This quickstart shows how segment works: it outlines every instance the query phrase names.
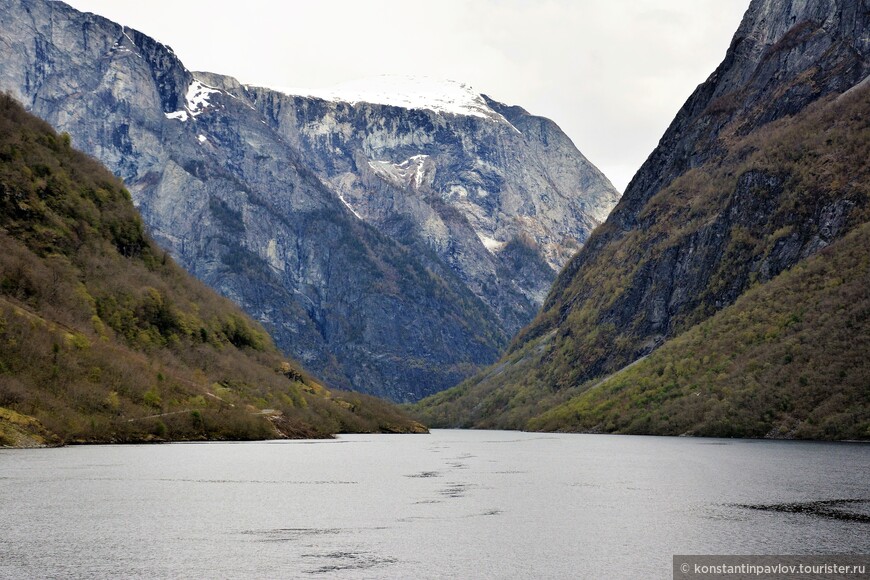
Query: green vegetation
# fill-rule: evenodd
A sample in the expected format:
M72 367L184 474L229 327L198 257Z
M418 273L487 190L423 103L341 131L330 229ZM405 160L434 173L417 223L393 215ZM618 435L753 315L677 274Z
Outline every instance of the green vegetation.
M870 220L870 101L867 88L851 96L818 103L800 114L771 123L741 138L730 132L721 138L726 155L687 172L649 199L639 217L644 225L608 245L576 275L565 289L513 343L521 346L525 336L539 336L558 327L542 382L560 389L577 385L588 380L615 371L634 359L648 337L642 330L648 319L643 311L627 325L607 324L611 308L627 298L626 293L637 286L638 273L652 271L672 249L687 247L733 207L740 178L750 174L775 176L782 185L779 195L758 188L748 194L766 216L748 225L737 220L728 225L725 254L707 280L698 302L671 318L672 336L713 314L717 300L727 299L729 286L757 275L749 269L769 258L779 242L808 222L816 209L844 200L851 208L844 231ZM682 277L704 279L702 271L682 273ZM571 307L564 321L561 317L570 303Z
M658 344L702 323L751 288L764 284L797 258L781 259L784 244L799 248L814 237L822 207L845 216L829 235L834 240L870 221L870 87L864 85L845 94L820 100L799 113L743 132L740 116L722 130L712 150L718 152L710 161L690 169L655 194L638 215L639 226L626 232L610 221L597 229L578 258L563 271L538 317L514 339L502 361L457 387L421 401L412 411L429 425L442 426L600 430L683 433L837 438L870 436L857 414L866 404L866 395L848 400L839 383L831 383L804 369L795 383L782 380L791 397L819 403L826 391L832 395L810 415L797 402L783 403L772 394L780 377L761 375L742 358L741 347L721 342L717 356L694 364L718 369L724 360L737 365L721 371L735 381L722 399L735 408L753 407L754 419L727 413L723 404L718 428L711 417L693 420L680 417L676 407L666 413L673 429L651 418L649 423L626 409L635 403L580 395ZM667 327L652 331L650 296L671 298L667 275L656 275L663 266L676 268L681 256L695 268L712 264L712 271L689 270L679 272L679 283L699 284L701 291L686 290L686 301L669 309ZM855 340L841 343L843 360L855 362L855 373L865 372L862 384L844 368L845 392L855 395L855 384L867 388L866 368L855 361L870 354L867 345ZM841 360L837 351L824 346L835 338L818 332L802 354L822 370ZM688 395L676 388L646 401L649 411L672 395L678 399ZM847 269L829 274L849 285L859 279L859 271ZM605 409L579 410L582 419L571 419L582 404L613 405L613 415ZM688 259L700 251L712 252L707 258ZM778 335L772 342L785 349L784 337ZM678 372L695 377L684 363ZM647 368L643 362L624 377ZM752 331L746 319L739 333ZM733 430L725 429L726 420L734 420ZM627 423L615 419L624 410ZM721 258L714 253L722 243ZM760 377L774 381L769 386Z
M324 437L340 431L419 431L424 429L387 403L354 394L332 393L282 357L264 330L231 304L185 273L145 235L142 222L122 184L92 159L70 148L69 136L55 134L47 124L29 115L7 95L0 97L0 445L85 442Z
M736 303L663 345L650 356L527 423L531 430L574 430L648 434L833 439L870 439L870 230L870 223L866 225L771 281L747 291Z

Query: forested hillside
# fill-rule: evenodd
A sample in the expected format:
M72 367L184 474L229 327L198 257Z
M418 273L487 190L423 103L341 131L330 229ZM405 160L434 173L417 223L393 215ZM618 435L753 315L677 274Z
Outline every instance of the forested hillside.
M414 431L423 429L392 406L365 395L333 393L281 356L264 330L238 309L184 272L145 235L141 220L122 183L92 159L71 148L69 135L57 135L47 124L25 112L12 98L0 96L0 445L29 445L46 443L306 437L325 437L339 431Z
M529 421L531 430L576 430L667 435L741 436L828 439L870 439L870 283L870 223L864 226L764 285L754 287L731 306L669 342L637 364L604 381L566 403Z

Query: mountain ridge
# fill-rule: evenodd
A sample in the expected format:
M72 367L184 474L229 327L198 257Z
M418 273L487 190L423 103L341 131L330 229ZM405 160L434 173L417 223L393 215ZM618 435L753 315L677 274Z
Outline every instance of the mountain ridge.
M420 414L434 423L523 428L530 419L567 400L642 357L735 302L751 286L768 282L867 221L868 192L864 183L869 155L861 98L866 98L866 79L870 69L870 44L864 34L870 22L870 12L855 0L788 3L753 0L721 65L687 100L653 152L630 183L618 205L558 277L537 318L514 338L506 354L496 366L456 388L422 402ZM850 89L855 99L839 98Z
M539 130L521 137L514 128L491 119L365 104L358 107L245 86L226 76L188 71L170 49L139 32L55 2L15 0L3 4L0 37L11 49L0 65L0 85L124 178L152 236L189 271L241 305L268 328L282 348L330 384L408 401L449 386L495 359L511 334L532 318L557 272L619 195L554 124L538 123Z
M425 76L403 75L379 75L377 76L340 83L331 87L318 88L264 87L291 97L306 97L329 101L342 102L352 105L360 103L390 106L405 109L425 109L430 111L498 119L497 113L490 108L485 100L485 96L475 91L469 86L461 82L447 79L443 80ZM257 85L245 84L244 87L252 87Z

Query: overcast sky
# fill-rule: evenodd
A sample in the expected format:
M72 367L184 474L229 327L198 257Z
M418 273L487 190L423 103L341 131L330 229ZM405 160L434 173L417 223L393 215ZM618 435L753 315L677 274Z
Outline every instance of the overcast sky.
M580 150L622 190L653 148L685 99L720 63L750 0L436 0L246 0L242 2L216 2L212 0L65 0L78 9L97 13L143 32L172 47L188 68L232 75L244 83L268 86L321 87L383 74L417 75L461 81L503 103L520 105L531 113L551 118L569 135Z

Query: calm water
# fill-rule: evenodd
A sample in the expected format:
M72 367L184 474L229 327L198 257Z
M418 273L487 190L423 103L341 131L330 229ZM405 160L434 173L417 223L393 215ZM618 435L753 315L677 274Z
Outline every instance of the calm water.
M192 577L197 578L498 578L671 577L671 556L676 553L798 554L870 553L870 445L584 435L552 435L448 430L415 436L346 436L329 441L69 447L60 449L0 450L0 578Z

